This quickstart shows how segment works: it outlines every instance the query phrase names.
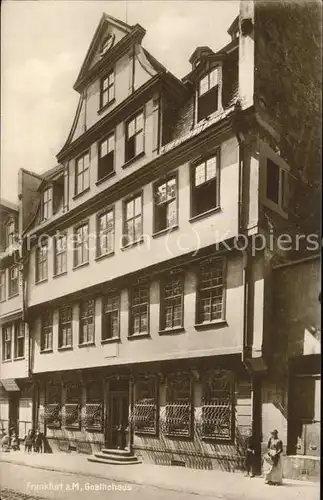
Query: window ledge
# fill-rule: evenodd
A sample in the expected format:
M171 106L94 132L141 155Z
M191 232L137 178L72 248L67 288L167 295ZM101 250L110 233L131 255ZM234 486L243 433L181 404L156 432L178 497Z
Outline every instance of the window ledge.
M141 333L137 334L128 335L128 340L131 340L141 338L151 338L150 333L146 332L145 333Z
M114 253L116 252L112 251L98 256L95 258L95 261L100 261L106 258L111 257L116 254Z
M9 359L2 360L2 363L7 363L12 362L12 359L11 358Z
M86 426L84 427L86 431L93 432L101 433L103 429L102 428L102 427Z
M40 354L53 353L53 349L42 349L41 351L40 349Z
M198 330L206 329L210 329L215 327L219 327L228 326L227 321L223 319L221 319L217 320L208 322L198 323L194 325L194 328Z
M78 347L81 348L92 346L95 346L95 342L94 341L90 341L92 342L89 342L78 344Z
M135 241L121 247L122 252L123 251L136 246L139 244L142 244L144 242L144 238L142 236L141 238Z
M115 176L116 174L115 169L114 171L99 179L95 182L96 187L97 186L103 183L109 179Z
M80 425L78 424L67 424L69 425L64 425L64 428L68 430L80 430Z
M142 152L130 159L122 165L122 168L126 168L133 163L141 158L145 155L145 151L142 151Z
M1 298L0 303L2 303L6 301L6 298L2 299Z
M44 283L48 282L48 278L43 279L38 281L35 281L35 285L43 284Z
M113 338L103 339L101 340L101 344L105 345L103 344L117 343L121 342L121 341L120 337L111 337Z
M53 278L56 279L54 278L58 278L62 276L67 275L67 271L63 271L63 272L57 274L53 274Z
M153 239L154 238L157 238L164 235L172 232L178 229L179 227L177 223L176 225L174 225L159 231L152 234Z
M86 193L90 191L90 186L88 187L81 192L79 193L73 194L75 195L71 198L74 200L78 199L80 197Z
M168 328L161 330L158 331L159 335L163 335L172 334L182 333L185 332L185 328L183 326L179 326L181 327Z
M21 357L16 357L12 360L15 361L20 361L25 359L25 356L19 356Z
M73 349L73 346L60 346L59 348L58 346L58 351L62 351L71 350Z
M18 296L19 296L19 292L16 293L8 296L8 300L9 300Z
M215 207L207 211L200 214L194 216L189 219L189 222L194 222L203 218L205 218L221 211L221 207L217 206L219 207Z
M107 103L103 106L98 109L98 114L101 114L116 102L115 98L112 99L112 100Z
M78 269L89 265L89 261L88 261L86 262L85 262L76 266L75 265L72 269L74 270L72 271L78 270Z

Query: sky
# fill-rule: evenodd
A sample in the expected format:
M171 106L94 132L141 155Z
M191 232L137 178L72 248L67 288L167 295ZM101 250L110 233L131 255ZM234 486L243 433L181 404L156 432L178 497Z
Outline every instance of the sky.
M195 0L187 1L175 0L161 1L145 0L141 1L49 0L3 0L1 8L1 197L13 202L17 201L18 170L24 168L40 173L56 165L56 155L65 142L73 121L79 94L72 88L103 12L133 24L139 23L147 30L142 45L180 79L190 70L189 58L197 46L206 45L216 51L230 41L227 29L238 13L239 2L231 0Z

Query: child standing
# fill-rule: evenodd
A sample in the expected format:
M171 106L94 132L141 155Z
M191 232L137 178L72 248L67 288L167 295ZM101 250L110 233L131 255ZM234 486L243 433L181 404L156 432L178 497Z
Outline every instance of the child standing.
M25 437L25 452L27 451L29 454L32 450L33 444L33 431L30 429Z

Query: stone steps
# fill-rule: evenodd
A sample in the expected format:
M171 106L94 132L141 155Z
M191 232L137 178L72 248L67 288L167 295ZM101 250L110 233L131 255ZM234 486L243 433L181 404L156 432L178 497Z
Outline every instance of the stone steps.
M129 450L106 449L104 448L98 453L96 453L92 456L88 458L88 461L98 463L117 465L129 465L138 464L142 462Z

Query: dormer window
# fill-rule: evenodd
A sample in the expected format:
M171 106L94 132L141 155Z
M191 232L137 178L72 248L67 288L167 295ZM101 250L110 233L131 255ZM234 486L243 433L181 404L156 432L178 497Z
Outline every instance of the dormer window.
M107 75L101 79L100 86L100 108L102 108L106 106L112 102L114 100L115 96L115 86L114 71L112 71Z
M197 120L198 122L202 120L211 114L219 109L219 98L220 94L219 90L220 82L220 69L221 68L217 67L213 69L199 80L198 92L197 113Z
M51 218L53 214L53 205L52 186L48 186L43 192L42 195L42 222Z

